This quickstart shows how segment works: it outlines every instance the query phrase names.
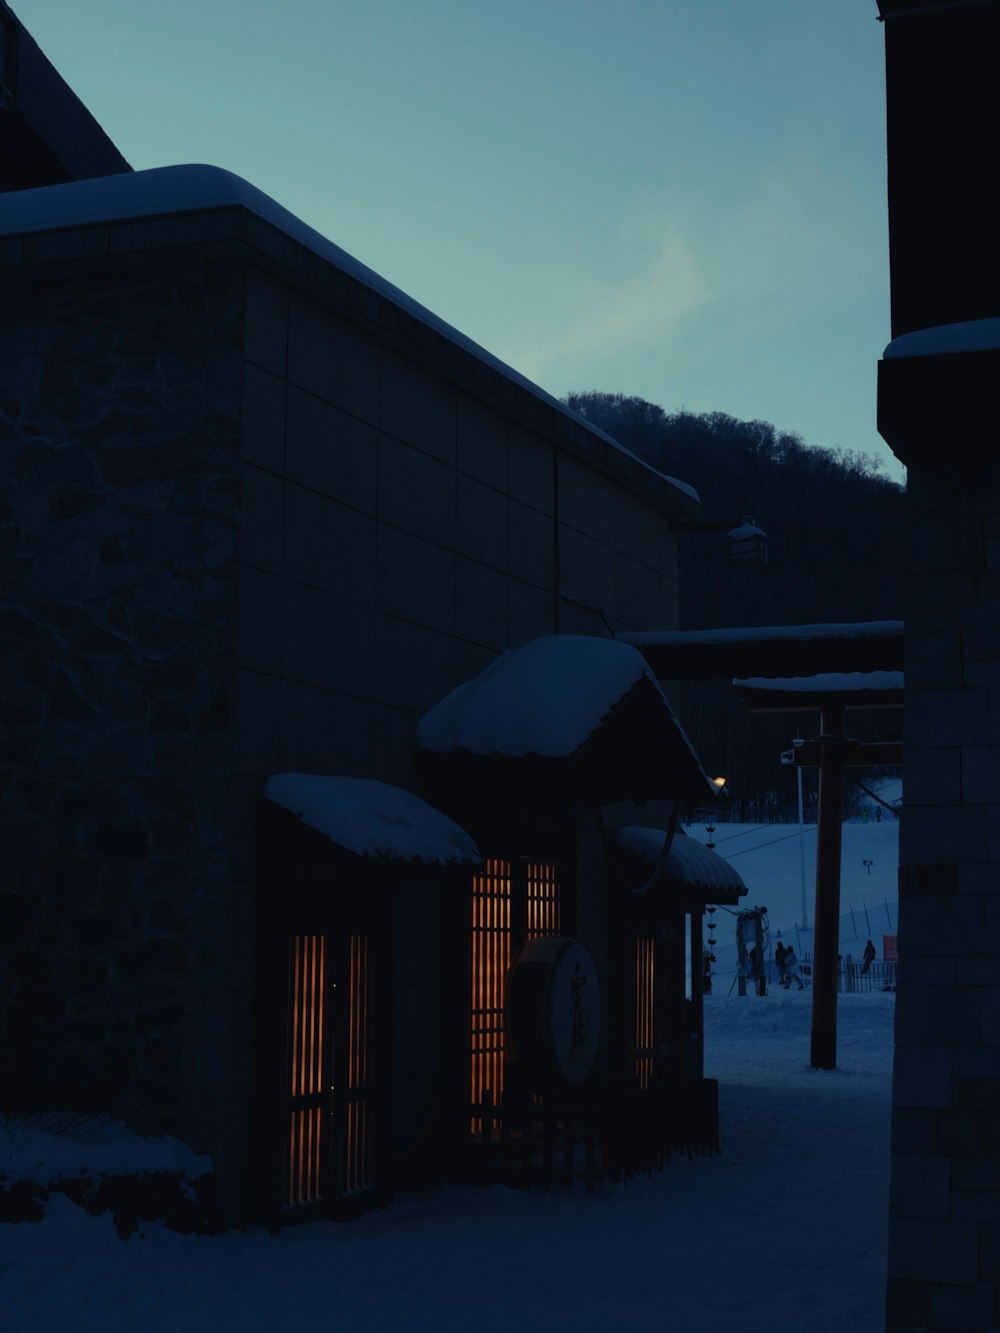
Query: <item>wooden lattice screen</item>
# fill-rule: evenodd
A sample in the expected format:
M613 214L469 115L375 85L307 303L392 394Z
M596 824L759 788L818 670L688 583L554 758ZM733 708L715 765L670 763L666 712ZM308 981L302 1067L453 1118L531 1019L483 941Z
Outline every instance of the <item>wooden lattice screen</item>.
M328 1095L332 1043L329 1038L330 1010L329 946L326 937L320 935L304 935L291 938L289 966L290 991L288 1048L289 1094L287 1117L287 1162L284 1207L295 1208L321 1201L324 1194L324 1168L329 1150Z
M511 868L508 860L486 859L483 873L473 876L471 912L471 1097L473 1106L480 1106L488 1090L496 1104L502 1091L504 1038L503 1029L504 986L511 955ZM481 1129L481 1120L474 1117L472 1128L477 1134Z
M295 1210L351 1199L372 1189L375 1183L373 969L372 950L368 936L351 935L336 948L332 938L322 935L295 935L290 940L286 1135L284 1209ZM338 1016L334 996L347 994Z
M471 1127L474 1134L482 1133L482 1117L474 1113L488 1096L493 1106L500 1104L504 1082L504 1040L503 1017L506 980L513 952L525 939L560 933L560 887L557 867L548 863L490 858L485 861L484 871L472 877L471 904L470 1084L473 1113Z
M341 1194L351 1196L373 1187L373 1102L372 1073L373 1009L373 974L370 943L365 935L351 935L348 942L348 1006L346 1044L347 1063L345 1095Z
M526 938L560 934L560 889L557 869L553 864L526 862L527 909L526 918Z

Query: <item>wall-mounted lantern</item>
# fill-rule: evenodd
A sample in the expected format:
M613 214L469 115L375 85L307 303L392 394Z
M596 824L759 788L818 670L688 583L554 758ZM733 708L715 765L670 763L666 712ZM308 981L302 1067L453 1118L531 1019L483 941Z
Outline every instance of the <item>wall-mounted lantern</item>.
M741 522L735 524L733 520L675 519L672 523L673 530L688 532L726 532L726 562L741 564L766 564L768 559L768 535L757 526L752 516L744 515Z
M768 536L757 526L751 516L744 516L742 523L727 532L727 560L732 563L749 564L766 564L768 556Z

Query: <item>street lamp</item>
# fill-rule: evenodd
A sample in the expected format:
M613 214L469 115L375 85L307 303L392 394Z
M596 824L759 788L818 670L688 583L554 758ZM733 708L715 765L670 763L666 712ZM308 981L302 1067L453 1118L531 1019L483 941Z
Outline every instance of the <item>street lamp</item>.
M757 526L752 516L744 515L740 522L734 523L732 519L724 520L694 519L675 519L670 523L673 530L688 532L726 532L726 558L728 563L743 564L766 564L768 559L768 535Z
M766 564L768 557L768 541L766 533L756 525L752 517L745 514L741 524L734 527L727 532L727 559L730 563L751 564Z

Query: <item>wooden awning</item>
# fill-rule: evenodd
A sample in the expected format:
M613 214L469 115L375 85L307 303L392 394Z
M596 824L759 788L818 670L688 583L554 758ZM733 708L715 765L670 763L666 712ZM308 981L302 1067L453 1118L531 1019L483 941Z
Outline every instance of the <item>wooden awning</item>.
M737 905L749 890L737 870L718 853L678 829L672 841L661 876L662 887L686 910L699 909L707 903ZM619 849L641 859L647 868L658 865L665 836L664 830L637 826L627 826L614 832L612 836Z

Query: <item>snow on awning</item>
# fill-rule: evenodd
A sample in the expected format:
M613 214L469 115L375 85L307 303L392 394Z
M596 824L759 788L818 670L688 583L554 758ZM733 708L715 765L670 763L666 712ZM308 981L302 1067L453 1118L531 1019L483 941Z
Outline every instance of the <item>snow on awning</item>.
M672 841L663 872L665 878L685 887L696 890L708 901L734 903L747 893L747 887L739 873L716 852L678 830ZM613 836L618 845L655 867L659 862L665 836L662 830L636 826L627 826L616 831Z
M733 680L734 686L763 691L797 692L815 694L852 693L863 690L903 690L903 673L898 671L880 671L878 672L829 673L800 677L753 677Z
M313 774L288 773L270 776L263 788L264 797L292 813L337 845L359 856L410 862L469 865L482 861L474 841L460 826L411 792L375 780Z
M1000 318L986 318L929 327L911 331L895 338L883 349L883 359L939 355L951 355L982 351L1000 350Z
M903 622L898 619L880 621L819 623L778 626L729 627L697 630L662 630L633 632L619 636L620 640L638 646L735 645L776 641L853 640L903 634Z
M556 765L565 766L575 796L599 805L632 798L666 797L701 804L718 795L640 652L616 640L574 635L549 635L501 655L478 676L455 689L424 716L418 727L417 742L423 757L441 772L443 756L463 756L466 769L504 766L502 761L518 761L516 782L522 782L532 766L542 781L551 782Z

